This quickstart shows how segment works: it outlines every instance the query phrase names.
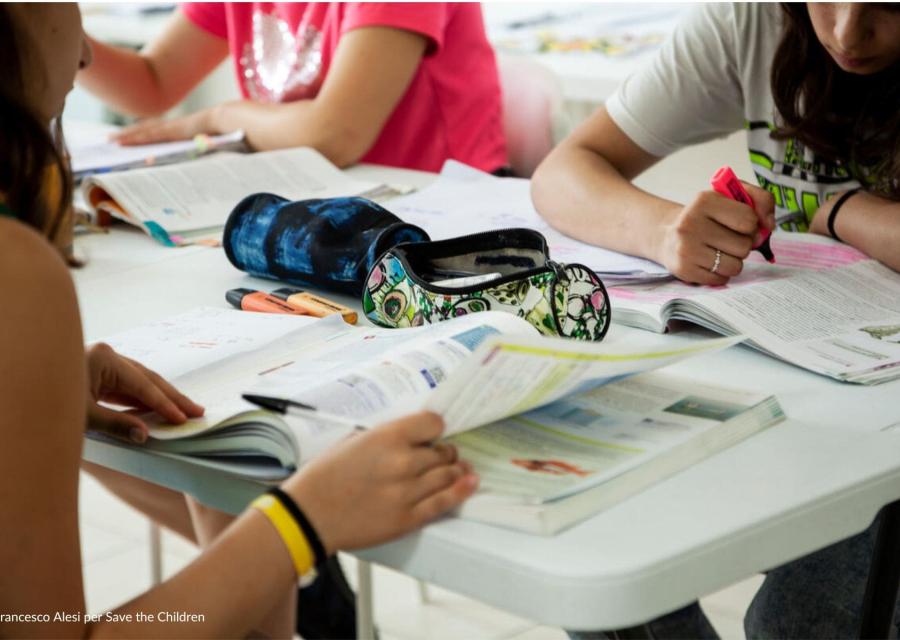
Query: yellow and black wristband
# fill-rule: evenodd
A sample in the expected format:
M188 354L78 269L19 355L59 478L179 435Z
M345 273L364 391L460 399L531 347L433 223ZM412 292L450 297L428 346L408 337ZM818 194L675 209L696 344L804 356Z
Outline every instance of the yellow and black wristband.
M267 493L277 498L294 519L302 531L312 550L314 557L314 566L319 567L327 560L328 556L324 547L318 534L304 513L292 498L285 492L277 487L273 487Z
M278 498L267 493L256 498L250 506L265 515L277 531L288 551L294 566L299 580L304 581L314 574L316 559L312 548L298 523L289 511Z

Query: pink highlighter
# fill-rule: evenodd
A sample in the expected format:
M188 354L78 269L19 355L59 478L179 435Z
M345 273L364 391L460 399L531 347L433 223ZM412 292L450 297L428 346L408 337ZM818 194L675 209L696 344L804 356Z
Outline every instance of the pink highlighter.
M712 188L719 194L752 207L754 206L753 201L731 168L727 166L723 166L715 173L710 182ZM752 248L758 250L769 263L775 263L775 258L770 245L771 232L760 225L759 229L762 236L761 242Z

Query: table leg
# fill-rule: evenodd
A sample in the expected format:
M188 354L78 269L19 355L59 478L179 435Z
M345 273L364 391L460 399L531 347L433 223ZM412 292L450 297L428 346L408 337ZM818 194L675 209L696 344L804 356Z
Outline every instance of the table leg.
M429 587L427 583L421 580L416 580L417 583L420 601L421 604L429 604L431 600L430 597Z
M374 626L373 611L372 568L370 561L357 560L358 579L356 599L357 605L356 609L357 621L357 640L374 640L375 636Z
M150 520L149 526L150 561L151 565L151 586L159 585L163 579L161 530L158 524Z
M893 623L895 609L900 591L900 500L887 506L881 511L881 521L876 535L868 580L863 606L860 630L860 638L889 638Z

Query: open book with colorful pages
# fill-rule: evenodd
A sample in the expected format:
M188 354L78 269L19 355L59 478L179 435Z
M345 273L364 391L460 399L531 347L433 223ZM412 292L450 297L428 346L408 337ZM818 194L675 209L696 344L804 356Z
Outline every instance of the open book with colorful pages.
M338 440L351 434L354 427L328 419L334 413L366 428L415 410L428 409L444 416L447 437L469 452L478 443L491 442L490 455L472 455L477 469L488 481L483 492L507 504L511 513L522 506L521 520L510 516L507 525L547 534L593 513L597 504L608 505L609 496L583 501L580 508L562 512L558 505L619 476L631 475L610 494L618 500L781 419L775 400L707 391L697 396L684 392L684 410L670 408L651 424L618 419L613 402L599 403L596 389L620 389L622 400L635 389L622 386L631 376L736 344L738 338L708 340L674 348L643 351L541 336L524 320L497 311L474 314L426 327L399 330L347 326L337 316L318 320L205 308L131 330L106 340L117 350L159 371L207 409L205 417L176 427L153 421L147 447L164 456L190 456L196 463L262 481L277 481ZM263 412L240 398L246 392L293 399L316 407L323 415L311 418ZM543 475L560 475L570 464L575 482L541 481ZM510 425L524 424L519 448L507 441ZM521 489L511 492L510 464L523 475ZM550 519L528 515L544 503L557 514ZM729 418L696 423L688 419L715 414ZM586 446L574 456L579 441ZM622 433L609 428L617 423Z
M811 234L775 233L770 241L778 263L770 265L754 252L745 263L743 272L723 287L699 287L675 281L669 282L609 287L614 321L653 331L664 332L675 319L694 323L724 335L745 335L747 345L802 368L846 382L876 384L900 377L900 274L869 258L853 248L824 237Z
M105 212L116 218L138 227L163 244L173 246L196 243L218 243L229 214L241 199L254 192L272 192L291 200L362 195L380 190L381 185L351 178L314 149L303 147L247 154L222 152L187 163L91 175L84 180L81 187L85 202L92 212Z

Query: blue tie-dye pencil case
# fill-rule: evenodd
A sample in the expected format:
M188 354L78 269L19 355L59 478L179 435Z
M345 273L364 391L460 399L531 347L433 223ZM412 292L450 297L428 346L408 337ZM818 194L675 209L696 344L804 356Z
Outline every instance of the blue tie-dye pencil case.
M224 231L223 244L226 255L234 266L252 275L359 297L365 288L367 274L383 253L399 243L429 241L429 236L421 228L404 222L378 204L363 198L334 198L293 201L269 193L257 193L244 198L230 214Z

